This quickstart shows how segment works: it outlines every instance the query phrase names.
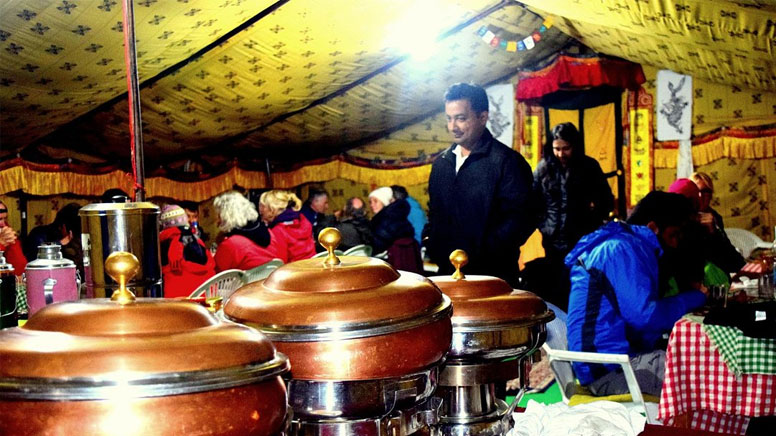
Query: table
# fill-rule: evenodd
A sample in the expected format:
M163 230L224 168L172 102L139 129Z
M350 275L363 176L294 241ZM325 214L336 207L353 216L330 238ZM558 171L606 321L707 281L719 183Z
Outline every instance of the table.
M665 378L659 405L658 416L665 424L714 432L745 434L750 417L776 415L776 367L768 374L742 373L738 376L729 369L716 345L704 330L701 317L689 315L677 321L670 336L667 350ZM776 351L768 359L776 359ZM739 330L728 327L715 327L723 329ZM768 346L769 354L775 348Z

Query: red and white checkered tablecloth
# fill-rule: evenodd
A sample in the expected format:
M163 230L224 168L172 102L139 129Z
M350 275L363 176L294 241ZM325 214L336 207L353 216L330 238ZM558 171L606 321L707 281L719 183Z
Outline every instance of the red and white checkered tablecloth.
M702 330L702 323L685 317L677 321L670 336L667 350L665 376L659 407L659 417L666 425L671 425L677 415L686 414L690 416L690 427L701 430L737 434L744 434L748 425L750 417L776 415L776 375L746 374L736 377L728 368L706 334Z

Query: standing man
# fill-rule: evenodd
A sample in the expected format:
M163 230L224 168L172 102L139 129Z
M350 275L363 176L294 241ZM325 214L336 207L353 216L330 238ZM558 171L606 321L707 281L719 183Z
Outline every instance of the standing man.
M464 249L470 257L465 273L492 275L506 280L513 286L517 286L519 271L518 262L521 246L535 229L533 208L529 205L533 180L530 166L520 154L495 139L486 127L489 113L487 94L483 88L475 85L460 83L450 86L445 95L445 108L448 130L455 142L433 162L429 183L430 210L428 251L431 260L437 264L441 274L453 272L448 256L454 249Z

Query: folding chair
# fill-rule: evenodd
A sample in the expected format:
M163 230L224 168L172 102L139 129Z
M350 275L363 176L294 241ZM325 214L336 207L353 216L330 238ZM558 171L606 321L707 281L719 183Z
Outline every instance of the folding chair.
M283 261L276 258L264 264L245 271L243 276L245 284L251 283L257 281L264 279L273 271L283 265Z
M237 269L229 269L218 273L203 283L195 290L191 293L190 298L202 297L203 296L210 297L221 296L224 302L232 293L245 284L244 275L244 271Z
M542 346L547 354L551 369L559 386L562 397L564 403L572 405L604 400L620 402L629 407L637 407L644 412L648 423L656 424L656 403L648 407L636 379L635 374L630 364L630 357L625 354L614 354L568 351L565 321L566 317L563 311L553 306L557 317L548 326L548 330L551 334L551 338ZM619 364L623 370L630 394L594 397L584 387L580 386L573 371L572 362L578 362L608 364ZM657 403L660 399L647 395L647 402Z

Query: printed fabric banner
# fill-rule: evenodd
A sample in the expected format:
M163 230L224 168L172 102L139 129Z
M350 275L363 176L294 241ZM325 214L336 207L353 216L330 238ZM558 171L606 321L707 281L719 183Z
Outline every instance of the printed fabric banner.
M540 153L539 122L539 116L535 115L529 115L524 118L523 134L524 136L524 144L522 154L533 170L535 170L537 165L538 165Z
M638 108L629 112L630 130L630 189L629 206L632 207L652 190L652 163L650 133L649 131L650 123L649 117L650 109Z
M692 130L692 77L675 73L669 70L659 70L657 74L657 102L656 106L657 128L657 141L685 140L691 138Z
M514 99L514 90L512 84L502 84L489 87L486 90L489 101L489 118L487 123L487 127L496 139L513 149L514 121L515 114Z

